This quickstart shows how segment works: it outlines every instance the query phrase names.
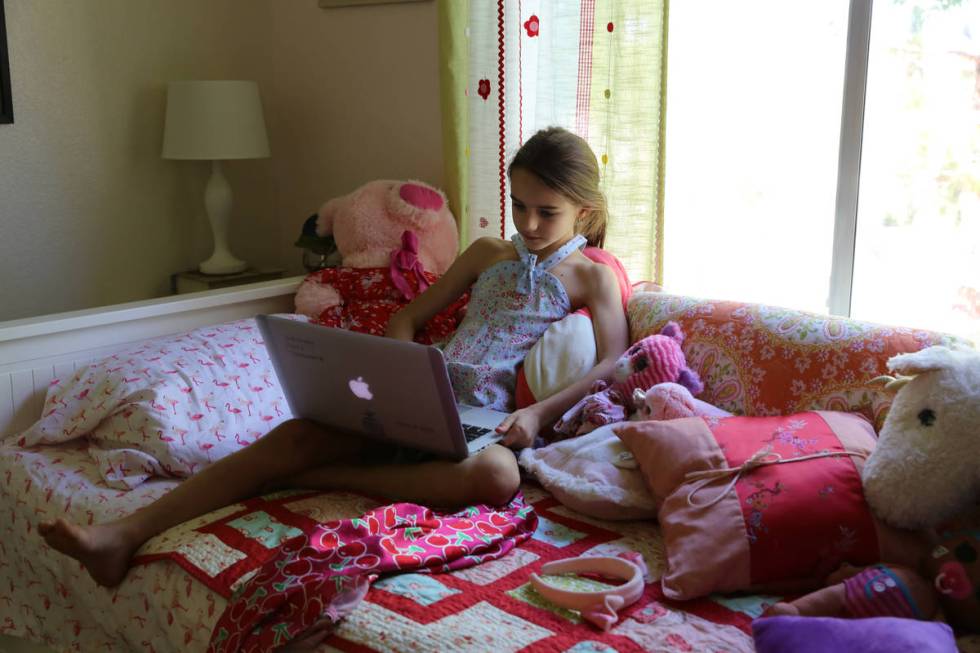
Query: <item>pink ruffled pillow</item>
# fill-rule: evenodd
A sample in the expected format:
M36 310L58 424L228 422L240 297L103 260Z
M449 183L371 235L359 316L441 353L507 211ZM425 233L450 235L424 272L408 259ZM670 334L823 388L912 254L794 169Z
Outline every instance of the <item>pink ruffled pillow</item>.
M612 430L621 424L610 424L578 437L560 441L542 448L523 450L519 459L520 465L564 505L588 516L610 520L650 519L656 517L658 503L649 491L634 458Z
M864 499L860 474L864 458L874 448L875 436L869 421L858 414L822 411L779 417L686 418L660 422L651 421L622 424L615 430L637 460L653 497L662 502L658 515L668 562L661 585L666 597L685 601L712 593L747 590L784 592L813 590L844 561L859 566L884 560L913 567L922 549L918 536L885 526L873 518ZM810 457L774 465L775 459L787 460ZM743 465L752 458L763 465Z

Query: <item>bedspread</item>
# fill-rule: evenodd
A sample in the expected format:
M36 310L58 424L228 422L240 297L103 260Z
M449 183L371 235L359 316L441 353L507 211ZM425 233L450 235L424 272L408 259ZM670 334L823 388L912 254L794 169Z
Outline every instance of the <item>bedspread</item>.
M600 632L574 612L548 604L529 584L529 576L548 561L579 555L614 555L631 550L641 552L654 579L663 569L663 551L658 527L651 521L611 522L585 517L564 506L535 484L525 484L521 490L539 518L535 533L503 557L470 568L439 574L402 573L378 579L356 609L343 620L319 651L572 651L576 653L625 651L753 651L748 625L776 596L714 596L684 603L665 600L657 583L649 583L640 601L621 612L621 620L607 633ZM229 603L217 590L191 576L171 561L159 561L133 568L123 583L112 590L99 589L77 563L44 547L34 528L38 520L64 515L79 522L99 521L123 515L165 493L176 481L152 480L130 492L107 489L82 444L28 449L0 446L0 633L41 641L57 651L193 653L206 650L215 624ZM140 554L164 556L167 551L180 551L189 564L208 569L214 577L240 564L223 579L240 585L259 571L245 562L249 554L222 541L215 532L236 532L274 547L302 532L302 519L325 523L367 513L379 503L358 495L294 493L263 497L221 509L174 528L147 542ZM568 587L595 588L598 579L552 577L550 582ZM980 651L976 641L961 637L958 643L964 651Z
M671 650L752 651L748 626L767 598L706 599L681 605L666 602L653 582L608 633L599 632L576 613L549 605L530 587L528 576L550 560L577 555L612 555L629 550L640 551L654 575L662 566L662 551L657 529L651 522L605 522L585 518L564 507L537 486L525 485L523 494L538 516L538 526L532 536L501 558L466 569L435 575L406 572L377 580L357 609L340 623L321 650L435 651L439 650L618 651ZM30 638L62 651L139 651L192 653L206 650L217 620L227 606L227 599L171 562L163 561L134 567L121 585L111 590L97 587L77 563L44 547L33 526L40 520L64 515L79 522L106 520L125 514L165 493L176 482L153 480L129 492L108 489L81 444L32 449L0 447L0 501L9 518L0 523L0 598L0 633ZM271 546L288 540L300 516L323 523L366 513L378 503L356 495L340 493L312 496L307 493L263 498L225 508L180 525L147 542L140 554L152 555L174 550L216 575L249 557L213 535L219 527L254 534ZM599 581L557 578L552 581L582 587ZM246 581L258 570L250 569L240 577Z
M205 650L215 620L224 606L224 599L192 579L175 565L163 564L131 571L123 584L111 590L98 587L78 563L47 548L35 529L39 521L63 517L83 524L120 517L166 493L177 481L153 480L132 491L118 491L103 485L97 465L87 453L83 442L32 449L0 446L0 504L3 508L0 523L0 634L19 636L43 643L55 650L88 652Z

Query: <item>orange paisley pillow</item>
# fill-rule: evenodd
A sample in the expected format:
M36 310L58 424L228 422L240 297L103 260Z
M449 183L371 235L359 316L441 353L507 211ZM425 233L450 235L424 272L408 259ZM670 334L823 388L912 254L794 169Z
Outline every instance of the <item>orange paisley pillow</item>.
M689 366L699 374L706 388L698 398L735 414L750 416L782 415L811 410L830 410L863 413L879 431L892 398L869 381L887 372L886 361L896 354L916 351L932 345L950 345L962 339L931 331L882 325L759 304L702 299L654 292L637 292L631 298L628 309L631 343L660 330L668 320L676 321L687 336L682 348Z

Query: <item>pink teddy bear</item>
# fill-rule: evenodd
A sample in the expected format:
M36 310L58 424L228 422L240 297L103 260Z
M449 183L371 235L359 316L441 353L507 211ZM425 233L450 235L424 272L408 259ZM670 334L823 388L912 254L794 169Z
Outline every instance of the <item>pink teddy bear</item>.
M688 368L681 346L684 336L678 324L668 321L659 334L647 336L631 346L617 362L613 375L613 384L603 380L596 381L592 388L592 394L586 396L565 413L553 427L557 433L567 436L584 434L606 424L625 420L637 407L637 398L642 399L646 390L660 383L675 382L687 389L693 395L699 394L704 388L696 372Z
M458 231L444 194L423 182L378 180L369 182L347 195L329 200L319 210L315 233L320 236L332 235L342 259L340 267L323 269L309 274L299 288L295 299L296 311L323 325L382 335L392 314L408 303L449 268L458 251ZM468 297L463 297L431 320L419 335L419 340L426 343L445 339L453 332L462 316Z

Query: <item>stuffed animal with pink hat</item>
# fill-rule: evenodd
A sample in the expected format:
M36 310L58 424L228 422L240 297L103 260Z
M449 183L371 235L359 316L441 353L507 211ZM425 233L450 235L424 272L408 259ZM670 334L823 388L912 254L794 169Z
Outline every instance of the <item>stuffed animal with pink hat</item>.
M567 436L578 435L589 432L602 425L625 420L636 410L646 391L657 384L672 382L679 384L696 396L704 389L697 373L688 367L681 346L684 336L678 324L674 322L668 322L659 333L642 339L632 345L617 362L611 384L603 380L597 381L592 388L592 394L586 396L565 413L553 428L557 433Z
M392 314L408 303L447 270L457 255L459 244L455 219L442 192L424 182L379 180L369 182L347 195L331 199L319 209L315 233L321 237L331 235L341 256L341 266L311 272L301 285L295 299L296 311L323 325L382 335ZM419 334L418 340L427 343L444 340L453 332L461 319L468 296L464 296L433 318Z

